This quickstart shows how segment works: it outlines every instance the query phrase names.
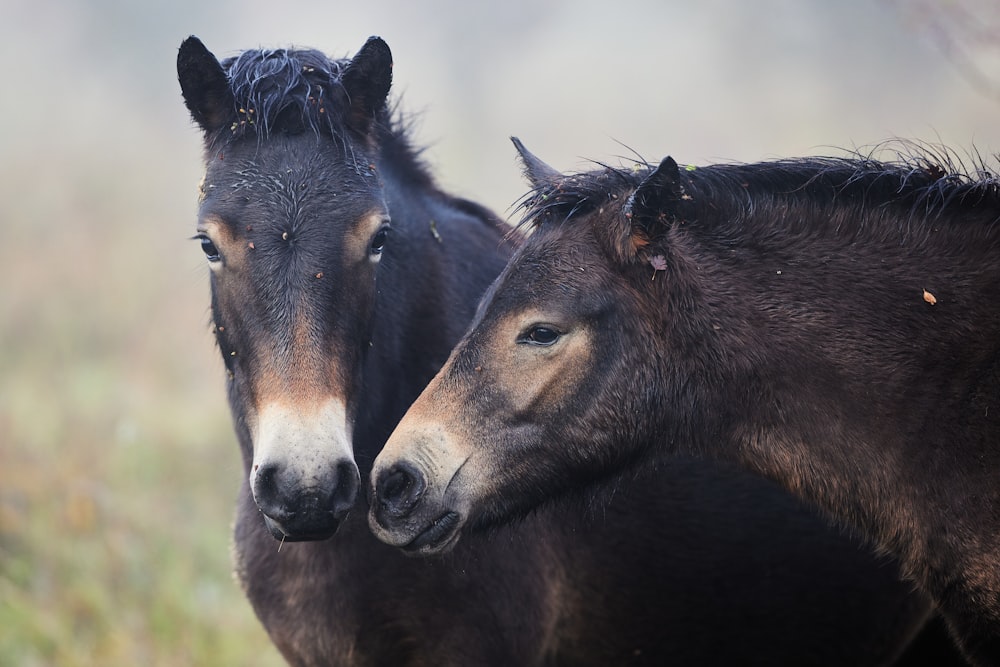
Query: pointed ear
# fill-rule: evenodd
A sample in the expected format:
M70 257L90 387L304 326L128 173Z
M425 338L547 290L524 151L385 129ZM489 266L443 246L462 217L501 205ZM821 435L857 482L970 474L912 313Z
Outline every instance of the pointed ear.
M625 204L624 213L627 224L626 238L621 248L623 257L633 257L646 254L647 247L653 245L665 234L676 217L678 204L686 197L684 191L678 166L671 156L667 156L640 184Z
M236 108L227 75L218 60L203 44L196 36L189 36L180 46L177 58L177 71L184 101L194 121L208 134L221 128L231 118Z
M342 77L342 83L349 97L350 105L348 123L351 128L362 135L368 135L378 113L385 105L391 85L393 64L391 51L384 40L372 35L352 59L346 68Z
M523 173L534 189L541 189L553 185L562 178L562 174L542 161L530 152L517 137L511 137L511 140L519 154L522 163Z

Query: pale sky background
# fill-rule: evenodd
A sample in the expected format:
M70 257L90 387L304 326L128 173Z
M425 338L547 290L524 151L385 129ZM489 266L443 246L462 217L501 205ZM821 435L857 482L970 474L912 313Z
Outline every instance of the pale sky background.
M175 49L187 34L197 34L219 57L257 46L309 45L336 56L351 55L371 33L381 35L394 51L396 95L403 95L403 108L420 114L417 137L444 185L504 212L523 190L507 137L518 134L539 156L560 169L581 168L586 160L625 154L623 143L653 161L671 153L681 162L748 161L869 145L894 136L936 141L989 154L1000 150L1000 11L992 0L924 2L917 0L771 0L678 2L671 0L506 0L496 3L378 0L351 2L180 1L165 3L112 1L7 0L1 48L5 64L0 156L5 173L46 172L54 155L105 150L125 160L122 167L156 173L163 190L177 197L179 219L193 210L183 183L198 181L200 137L191 127L179 95L174 68ZM958 60L942 51L950 38L992 78L992 91L973 85ZM81 187L71 174L56 174L62 187Z

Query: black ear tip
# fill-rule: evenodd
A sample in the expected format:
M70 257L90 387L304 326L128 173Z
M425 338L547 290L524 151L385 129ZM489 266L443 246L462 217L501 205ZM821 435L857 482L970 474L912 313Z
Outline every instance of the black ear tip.
M531 153L520 139L515 136L511 136L510 139L516 150L519 156L525 164L540 163L540 160L535 155Z
M671 209L683 196L684 192L677 162L670 156L663 158L657 167L644 178L630 198L629 212L634 214L634 219L640 219L652 213L662 213Z
M650 181L663 182L676 182L680 180L680 172L678 163L669 155L662 159L660 163L649 177Z
M197 50L201 51L205 50L204 45L198 37L194 35L191 35L183 40L178 50L183 53Z
M674 175L679 175L679 167L676 161L672 157L668 155L661 160L655 171L660 174L673 176Z
M350 99L351 118L350 122L353 129L364 135L368 135L374 117L385 105L392 84L393 68L392 54L386 42L377 36L371 36L351 59L343 73L341 81Z
M177 59L178 72L198 67L203 60L210 58L214 61L215 59L198 37L191 35L182 42L178 50Z
M511 136L510 138L518 153L522 166L524 174L527 178L534 186L539 187L546 183L555 181L563 177L559 172L545 163L527 149L518 137Z
M359 52L369 53L377 56L383 59L392 60L392 56L391 51L387 43L379 36L375 35L369 37Z

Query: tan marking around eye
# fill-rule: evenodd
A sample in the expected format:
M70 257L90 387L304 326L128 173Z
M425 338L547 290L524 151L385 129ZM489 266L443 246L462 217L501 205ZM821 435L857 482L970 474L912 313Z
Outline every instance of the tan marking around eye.
M221 266L223 266L228 270L236 270L242 267L245 262L246 247L245 243L241 243L234 232L232 226L216 215L206 215L199 221L198 230L208 236L218 249L222 258Z
M349 265L356 261L367 261L369 254L369 244L374 234L384 223L389 218L383 210L374 210L361 218L350 229L344 238L345 257Z
M572 399L579 382L586 374L592 362L592 350L587 329L578 327L563 334L558 342L549 347L515 343L516 337L531 324L546 321L544 314L529 313L511 316L494 329L498 333L489 340L490 352L484 357L496 366L493 370L496 385L507 400L507 408L514 413L543 413L554 410Z
M410 408L399 428L400 436L391 438L385 449L387 459L392 456L392 450L406 439L404 431L420 432L424 447L435 441L447 442L447 453L436 453L451 462L435 464L445 467L473 456L484 456L480 450L483 434L476 431L492 419L504 420L511 418L545 419L545 415L569 403L593 361L593 352L588 331L582 328L568 333L552 348L516 344L517 337L529 321L545 321L540 317L533 319L522 314L510 318L496 327L479 364L466 375L454 375L451 359ZM497 414L476 413L474 394L480 391L499 393L492 402ZM471 468L463 472L466 477L477 475Z

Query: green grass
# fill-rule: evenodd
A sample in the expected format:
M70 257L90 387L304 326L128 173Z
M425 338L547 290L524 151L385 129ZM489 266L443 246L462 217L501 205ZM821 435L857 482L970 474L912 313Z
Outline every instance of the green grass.
M175 175L121 163L129 148L123 144L95 164L76 154L35 166L31 156L14 156L0 175L0 215L4 241L0 246L0 456L0 665L112 666L117 665L278 665L283 664L231 574L230 547L232 514L242 470L224 399L223 372L207 328L208 281L196 246L189 241L195 208L196 160ZM45 167L45 182L30 176ZM189 135L195 155L197 136Z

